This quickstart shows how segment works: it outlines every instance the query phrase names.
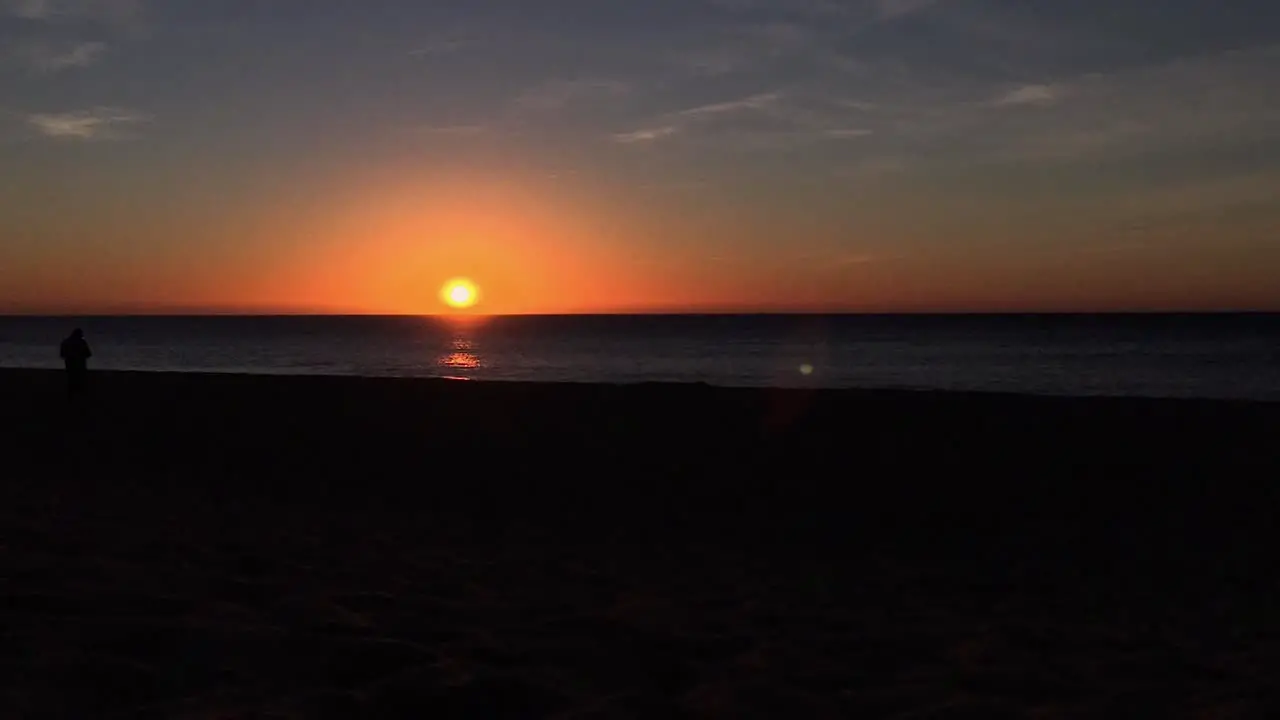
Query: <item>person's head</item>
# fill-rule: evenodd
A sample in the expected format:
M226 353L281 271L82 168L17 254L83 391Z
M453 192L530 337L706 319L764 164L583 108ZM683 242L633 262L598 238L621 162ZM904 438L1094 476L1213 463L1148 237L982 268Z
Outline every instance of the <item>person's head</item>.
M79 328L74 328L70 336L75 339L82 339L84 335L83 329Z

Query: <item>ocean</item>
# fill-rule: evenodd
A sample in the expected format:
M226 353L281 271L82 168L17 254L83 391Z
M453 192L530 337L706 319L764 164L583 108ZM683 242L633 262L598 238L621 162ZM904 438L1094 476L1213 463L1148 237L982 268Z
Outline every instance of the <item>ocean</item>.
M1137 314L1127 315L707 315L516 316L481 319L360 316L238 316L0 317L0 368L57 368L57 343L75 326L83 327L95 353L91 366L100 369L158 371L436 377L489 381L648 382L699 382L727 386L939 389L1061 395L1109 395L1280 400L1280 314Z

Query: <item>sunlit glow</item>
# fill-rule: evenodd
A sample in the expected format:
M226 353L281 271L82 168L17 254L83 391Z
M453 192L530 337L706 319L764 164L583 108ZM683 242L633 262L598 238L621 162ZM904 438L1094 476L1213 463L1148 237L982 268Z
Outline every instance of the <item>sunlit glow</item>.
M478 288L468 279L458 278L449 281L441 288L441 297L444 303L453 309L466 309L474 306L478 300Z
M458 370L467 370L476 369L480 367L479 359L473 354L461 352L456 352L445 356L440 359L439 364L443 367Z
M800 373L805 376L809 376L813 374L815 370L814 366L810 364L806 363L800 366L799 369Z
M479 358L473 351L473 345L470 340L463 337L455 337L452 343L451 351L443 355L438 362L444 368L456 370L473 370L481 367L481 362Z

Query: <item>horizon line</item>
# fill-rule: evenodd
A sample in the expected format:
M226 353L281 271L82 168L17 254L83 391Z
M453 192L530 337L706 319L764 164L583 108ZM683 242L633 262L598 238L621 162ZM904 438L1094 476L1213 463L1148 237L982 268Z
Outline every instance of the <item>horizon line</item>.
M12 312L0 310L0 318L209 318L215 317L310 318L413 318L449 320L476 320L521 317L537 318L592 317L655 317L762 316L969 316L1124 315L1269 315L1280 314L1280 309L1254 309L1225 308L1213 309L1015 310L790 310L733 310L554 312L518 313L422 313L275 311L195 311L119 312Z

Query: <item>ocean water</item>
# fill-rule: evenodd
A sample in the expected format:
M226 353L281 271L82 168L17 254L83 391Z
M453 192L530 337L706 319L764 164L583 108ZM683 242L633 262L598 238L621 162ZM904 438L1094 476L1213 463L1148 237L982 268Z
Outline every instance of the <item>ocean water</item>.
M1115 395L1280 400L1280 314L1210 314L1202 315L992 315L970 316L752 315L527 316L466 320L407 317L330 316L84 317L0 317L0 367L56 368L58 342L74 326L82 326L95 351L94 368L129 370L440 377L495 381L648 382L704 382L716 385L940 389L1064 395Z

